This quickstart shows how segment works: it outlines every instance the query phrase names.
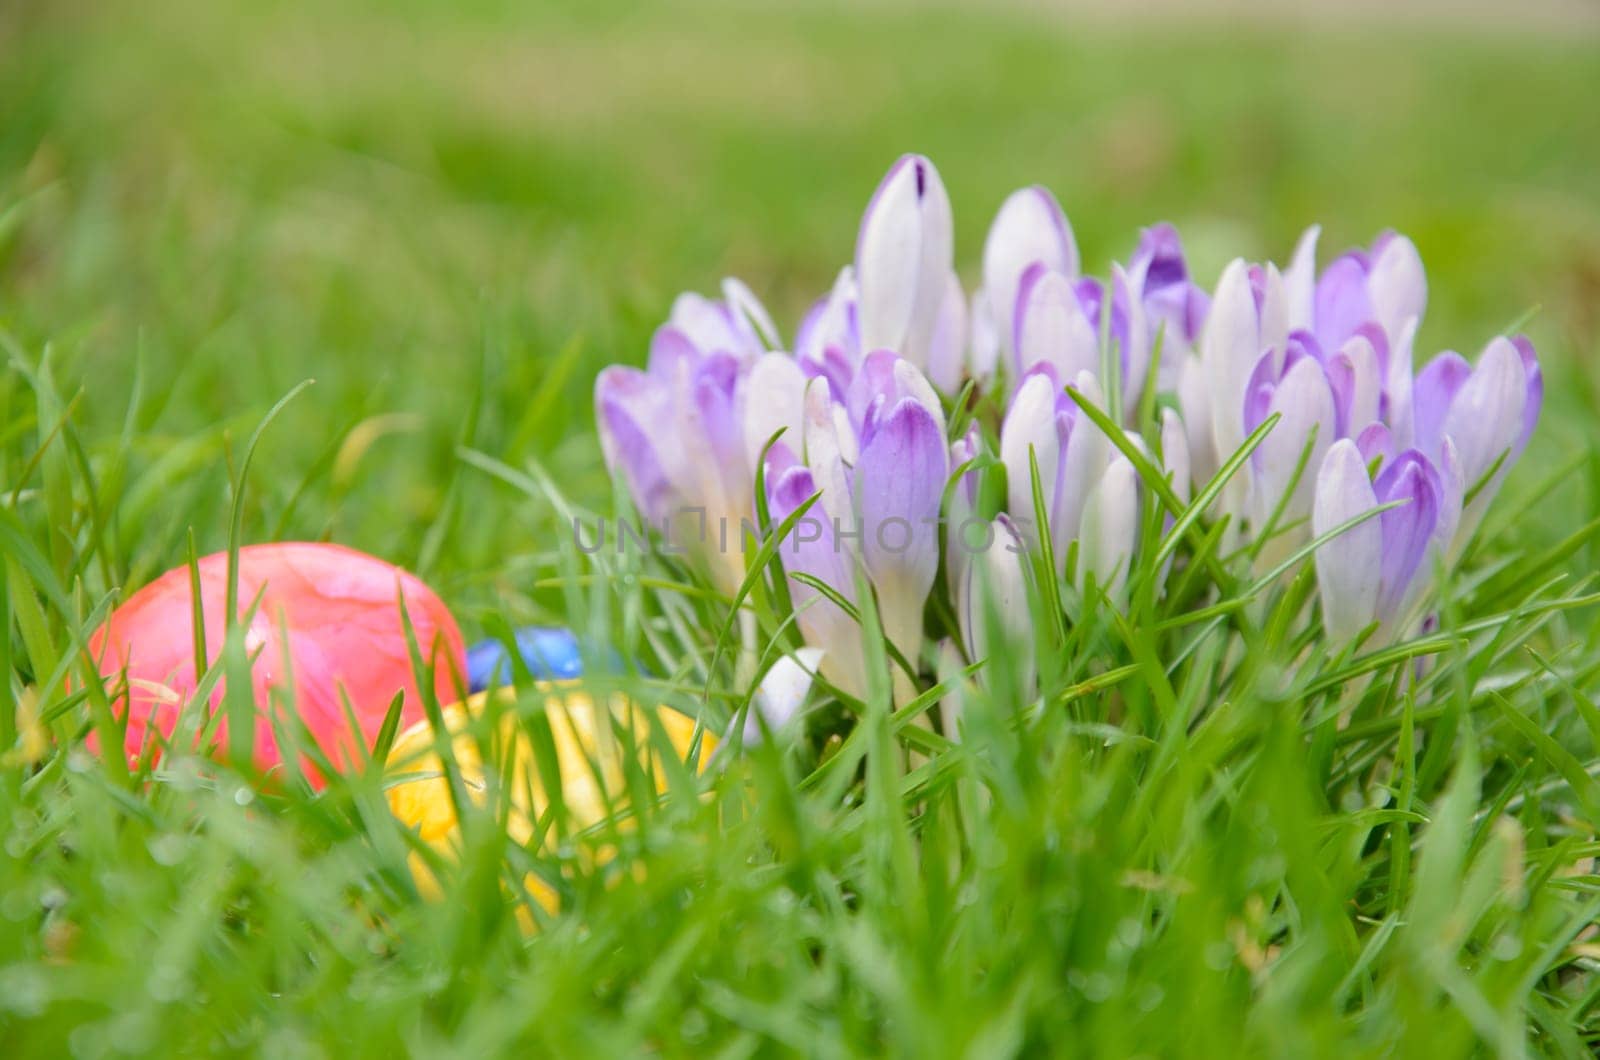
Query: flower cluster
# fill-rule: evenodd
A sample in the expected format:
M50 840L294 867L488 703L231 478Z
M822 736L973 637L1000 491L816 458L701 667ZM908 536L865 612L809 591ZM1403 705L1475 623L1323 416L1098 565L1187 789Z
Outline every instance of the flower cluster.
M597 417L607 458L646 517L666 530L690 511L702 532L684 535L716 585L732 594L746 574L737 536L704 533L707 518L739 528L754 518L758 481L771 525L792 524L779 551L802 633L833 685L858 696L865 686L862 638L851 607L870 591L889 644L913 663L924 651L924 611L935 584L943 584L969 658L992 654L984 638L1009 629L1015 659L1028 639L1028 582L1048 576L1071 592L1124 602L1146 532L1203 491L1212 499L1205 514L1261 564L1278 563L1313 541L1324 626L1334 642L1391 640L1414 630L1423 617L1434 572L1458 556L1530 436L1542 402L1541 368L1526 338L1493 338L1475 364L1446 351L1415 371L1414 345L1428 293L1416 246L1392 232L1317 269L1317 228L1302 237L1287 266L1233 260L1209 293L1192 279L1177 231L1167 224L1144 229L1128 263L1112 265L1108 282L1084 275L1073 231L1055 198L1043 187L1022 188L1003 202L983 245L981 285L969 298L954 268L950 198L929 159L907 155L892 166L866 208L852 262L804 318L789 346L750 290L730 279L719 301L684 294L652 342L647 369L608 367L596 382ZM1229 464L1237 464L1219 490L1206 489Z

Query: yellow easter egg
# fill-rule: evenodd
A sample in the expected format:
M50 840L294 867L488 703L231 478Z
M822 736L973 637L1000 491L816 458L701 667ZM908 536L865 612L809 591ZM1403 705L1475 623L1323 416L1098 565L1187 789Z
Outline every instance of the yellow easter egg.
M556 751L562 797L571 826L582 830L605 820L609 806L622 809L626 800L626 756L632 751L640 767L654 778L657 793L667 786L659 754L650 749L650 724L658 724L681 760L688 758L696 733L696 721L672 709L647 710L617 692L602 707L574 681L539 683ZM454 853L459 844L458 823L431 726L425 721L407 729L395 739L388 758L387 801L396 818L441 852ZM501 750L510 761L493 763L497 776L509 778L507 828L512 840L527 846L534 838L534 824L548 810L549 798L528 737L513 710L507 709L498 718L495 738L481 741ZM443 709L444 726L452 736L452 751L468 797L482 807L490 793L472 724L484 714L488 695L495 694L508 708L518 698L511 689L479 694ZM413 875L424 894L438 898L441 890L425 860L414 853L410 860ZM528 891L548 912L556 910L556 893L533 873L524 878ZM714 735L701 731L699 753L702 767L718 743ZM619 739L616 728L635 734L630 741Z

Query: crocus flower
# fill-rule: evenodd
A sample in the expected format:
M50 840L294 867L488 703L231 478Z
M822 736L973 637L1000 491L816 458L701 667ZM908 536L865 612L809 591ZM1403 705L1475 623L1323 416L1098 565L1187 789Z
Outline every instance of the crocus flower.
M1418 252L1410 240L1392 231L1381 234L1369 250L1348 250L1317 275L1315 259L1320 229L1313 225L1301 236L1285 275L1291 328L1312 332L1325 350L1342 349L1352 336L1362 333L1373 346L1383 371L1380 398L1382 417L1401 440L1409 440L1412 405L1413 342L1426 305L1426 279Z
M813 305L798 329L794 356L806 378L826 378L835 398L842 401L864 355L860 325L859 293L853 266L842 269L831 292ZM967 297L953 271L949 274L926 350L926 364L919 365L938 391L956 394L966 376L983 382L993 375L994 356L978 353L979 345L989 340L974 333Z
M1013 336L1012 378L1022 379L1035 367L1048 364L1061 379L1074 379L1083 372L1102 377L1101 336L1106 294L1100 282L1091 278L1074 279L1037 261L1023 272L1011 325ZM1138 405L1150 356L1150 343L1142 304L1134 298L1127 274L1118 266L1113 266L1110 332L1114 363L1120 373L1124 410L1129 413Z
M1201 359L1197 356L1186 356L1178 369L1177 409L1184 430L1192 482L1197 489L1209 482L1221 466L1212 426L1212 409L1210 388Z
M981 474L977 468L971 467L961 474L952 491L946 521L946 574L949 585L959 586L962 582L970 555L980 546L981 536L975 533L985 521L977 514ZM951 443L949 457L949 467L953 473L977 460L983 450L981 433L975 421L969 427L967 434Z
M656 339L646 371L607 370L597 392L608 459L653 521L688 508L731 522L749 515L755 477L764 477L770 514L781 521L814 495L818 501L780 549L805 640L831 683L856 696L865 692L864 656L851 606L875 600L887 639L907 658L921 660L924 609L941 562L960 632L940 651L976 653L976 583L1016 584L1021 565L969 547L971 536L1019 536L1036 546L1044 529L1060 575L1121 605L1147 520L1135 446L1164 472L1178 503L1187 503L1269 418L1276 424L1213 505L1228 522L1226 552L1271 528L1282 540L1252 543L1259 562L1271 565L1309 535L1391 501L1404 502L1335 540L1317 560L1328 629L1345 638L1376 621L1384 638L1413 630L1434 554L1448 563L1470 534L1528 440L1543 397L1538 362L1525 338L1495 340L1475 367L1447 352L1416 374L1412 354L1428 291L1415 245L1391 232L1317 270L1318 228L1302 236L1286 269L1234 259L1209 294L1192 278L1177 231L1165 223L1142 230L1132 258L1100 279L1085 277L1071 227L1051 192L1032 186L1009 195L995 216L982 251L982 285L968 298L952 268L951 204L936 170L924 156L905 155L888 170L863 214L853 258L799 326L791 356L753 294L731 281L717 300L685 295ZM978 400L966 435L947 440L941 402L969 380L987 388L1003 366L1008 394L998 439L983 436L989 404ZM1160 395L1158 437L1106 437L1076 399L1107 409L1112 432L1133 421L1146 389ZM979 496L986 448L997 448L1007 493L997 514ZM712 571L729 592L744 573L739 558ZM951 499L943 534L936 525L946 490ZM1043 512L1035 509L1033 470L1038 469ZM897 699L910 692L896 673Z
M1340 533L1321 545L1315 559L1325 627L1334 642L1345 643L1374 622L1379 623L1377 643L1386 643L1412 626L1431 579L1430 556L1442 557L1455 532L1461 514L1461 479L1454 467L1453 445L1446 441L1442 467L1416 449L1405 450L1384 464L1375 481L1369 479L1367 463L1355 441L1343 438L1330 447L1317 477L1312 518L1313 533L1320 537L1349 521L1391 501L1401 503Z
M1316 472L1336 436L1337 423L1334 394L1313 337L1299 331L1288 340L1286 351L1268 350L1258 361L1247 387L1243 413L1243 430L1250 434L1274 413L1282 417L1251 455L1256 530L1265 531L1273 513L1283 509L1277 528L1302 526L1285 540L1289 544L1304 537L1303 521L1310 513Z
M1121 603L1138 542L1140 499L1138 474L1130 461L1118 452L1104 468L1090 488L1084 503L1076 578L1080 590L1087 589L1091 581L1115 603Z
M1026 591L1025 550L1022 537L1009 517L1003 514L990 523L982 548L976 549L963 569L956 587L957 618L961 635L970 659L1009 667L1014 681L1031 690L1033 680L1032 649L1032 628Z
M924 370L936 389L947 394L955 394L961 387L964 375L981 381L985 378L986 366L972 355L971 330L967 295L955 273L951 271L947 277L946 286L929 346ZM992 361L986 369L992 372Z
M1071 226L1053 195L1044 187L1034 186L1017 190L1003 202L988 233L983 254L983 279L988 321L995 327L1000 349L1008 358L1016 358L1016 319L1024 275L1036 265L1069 281L1079 276L1080 258ZM1020 384L1020 375L1012 374L1013 387Z
M969 375L981 388L990 389L1000 364L1001 352L1001 338L987 293L981 287L973 292L969 301L967 365Z
M1000 457L1007 470L1008 513L1022 524L1035 523L1035 507L1032 491L1032 463L1037 465L1052 549L1058 571L1064 569L1068 545L1077 537L1088 492L1101 476L1109 457L1109 441L1065 392L1053 367L1041 364L1026 377L1014 397L1001 428ZM1074 388L1096 405L1103 405L1103 395L1093 375L1083 371L1074 382ZM1037 542L1039 529L1036 525L1031 536Z
M793 449L801 445L801 427L804 416L804 398L807 379L799 361L783 353L767 353L755 361L744 383L743 394L742 432L747 466L752 476L760 462L763 447L777 432Z
M805 463L789 448L773 445L768 464L769 514L779 523L820 490L819 504L803 517L779 551L787 573L805 573L830 586L844 599L855 602L858 561L875 593L885 636L907 657L916 657L922 641L922 611L939 566L938 514L949 467L942 412L933 387L913 365L887 350L866 357L842 404L834 400L826 380L814 379L806 388L803 432ZM859 696L865 688L859 629L846 613L816 589L791 577L791 591L801 611L798 619L808 644L824 649L823 670L840 687Z
M953 323L942 310L952 301L953 243L950 201L935 167L925 156L907 155L898 160L883 179L869 203L860 228L855 256L855 275L859 290L859 323L863 349L892 349L921 369L927 370L936 333ZM964 313L964 295L955 281L952 312ZM941 352L948 355L948 346L961 349L962 337L945 335Z
M1139 243L1127 269L1130 286L1143 308L1150 340L1153 344L1159 335L1161 356L1157 389L1161 392L1176 393L1184 364L1196 354L1197 345L1210 305L1209 295L1191 280L1178 231L1171 225L1163 223L1141 230Z
M769 731L779 734L799 716L824 654L820 649L807 647L778 659L761 678L745 720L741 736L746 745L753 745L761 739L763 721Z
M860 457L855 469L856 496L863 534L862 555L877 596L885 635L904 652L914 658L922 639L922 612L939 566L938 516L948 471L948 458L941 409L919 374L907 362L886 354L874 354L866 361L860 382L867 399L860 418Z
M1406 329L1419 323L1426 307L1427 291L1424 269L1415 245L1403 235L1390 231L1380 234L1369 250L1351 250L1337 258L1317 276L1315 260L1320 228L1312 225L1300 239L1284 277L1287 291L1290 327L1313 332L1325 348L1337 349L1364 325L1376 323L1393 346Z
M1219 466L1239 449L1246 436L1242 411L1251 375L1265 350L1284 350L1289 332L1283 281L1274 265L1254 266L1237 259L1223 269L1201 337L1200 367L1206 381L1203 394L1210 408L1203 414L1211 424L1213 447L1204 465L1208 467ZM1236 476L1225 495L1225 509L1237 515L1245 514L1246 490L1242 479ZM1193 413L1185 406L1185 417Z
M1160 435L1162 450L1160 455L1161 465L1167 473L1176 495L1181 502L1188 503L1191 493L1191 478L1192 470L1187 429L1180 416L1174 409L1166 408L1161 413Z
M751 444L739 406L746 399L743 383L766 342L757 331L773 331L766 315L743 285L730 283L728 301L711 302L698 296L680 296L671 320L655 333L646 370L611 365L600 373L596 383L597 422L608 467L621 474L640 513L677 545L698 557L723 592L734 593L744 573L740 551L718 544L734 535L751 510ZM781 409L768 419L781 419Z
M1416 447L1437 460L1447 439L1454 443L1466 489L1477 491L1462 520L1458 548L1476 528L1505 477L1528 442L1542 406L1543 390L1542 372L1533 345L1522 335L1509 340L1500 336L1489 343L1475 368L1454 352L1446 352L1433 359L1417 377L1414 390L1415 410L1414 430Z
M1096 320L1101 293L1094 279L1076 279L1036 261L1023 272L1011 324L1013 357L1011 367L1014 378L1022 379L1034 366L1049 365L1059 378L1074 379L1082 372L1098 375L1101 365L1099 331Z
M808 376L823 376L831 379L840 398L862 355L858 288L853 267L847 265L838 275L832 289L812 306L798 327L794 353Z
M706 354L721 353L749 356L778 346L777 330L766 310L745 284L735 278L724 279L722 300L709 299L695 292L685 292L676 299L666 326L684 336L694 348Z
M814 503L781 547L780 554L799 628L807 644L824 652L819 663L822 674L839 689L856 696L865 695L866 675L860 627L843 608L813 586L794 577L802 573L832 588L844 600L854 605L857 598L853 551L841 535L832 519ZM775 524L781 524L820 489L811 471L781 442L770 449L766 474L769 513Z

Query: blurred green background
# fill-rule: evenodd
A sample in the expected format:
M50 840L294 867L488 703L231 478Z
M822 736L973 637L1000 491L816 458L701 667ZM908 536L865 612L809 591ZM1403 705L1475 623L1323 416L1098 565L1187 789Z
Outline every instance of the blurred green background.
M764 296L787 329L851 254L859 213L881 173L901 151L924 151L940 166L956 207L958 263L970 284L990 216L1009 189L1036 181L1056 190L1095 272L1130 252L1141 224L1177 222L1206 286L1232 255L1285 258L1306 223L1324 224L1324 256L1393 225L1414 237L1430 269L1431 303L1420 346L1468 353L1522 314L1550 368L1553 398L1535 458L1595 445L1600 285L1600 55L1591 9L1558 2L1457 13L1437 4L1393 27L1379 4L1333 19L1333 6L1295 5L1295 17L1251 3L1209 18L1158 11L1119 23L1110 4L1078 20L1044 5L478 4L403 2L90 4L0 6L0 320L31 358L47 344L85 449L111 463L101 490L121 496L99 581L132 585L178 561L191 524L205 549L225 542L228 464L269 405L303 378L318 380L269 431L252 478L245 536L332 537L422 569L468 617L492 606L539 615L530 585L556 544L534 503L458 460L463 445L518 466L534 457L579 501L609 510L589 406L593 373L609 361L639 362L674 293L738 274ZM32 431L30 403L8 389L7 432Z

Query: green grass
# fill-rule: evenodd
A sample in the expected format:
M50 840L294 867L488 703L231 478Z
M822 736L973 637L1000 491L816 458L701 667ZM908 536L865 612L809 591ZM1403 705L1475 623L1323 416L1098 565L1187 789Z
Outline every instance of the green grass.
M1600 951L1584 941L1600 910L1600 611L1590 602L1600 510L1600 117L1594 40L1192 27L1086 28L1019 11L684 6L454 7L343 1L326 5L84 5L0 11L0 744L11 747L23 689L41 683L54 744L41 765L0 765L0 1041L7 1055L206 1053L905 1054L1585 1055L1600 1038ZM562 622L601 633L656 674L621 685L723 722L743 703L730 652L713 653L727 608L674 587L688 576L660 561L588 563L571 548L568 511L615 511L593 432L589 390L602 364L639 361L674 292L742 275L789 326L850 252L860 208L889 161L912 148L935 158L956 206L958 259L969 283L991 212L1010 188L1039 180L1059 193L1094 271L1130 251L1139 224L1177 222L1208 285L1232 254L1281 257L1313 219L1331 248L1398 226L1419 243L1432 283L1422 347L1468 352L1526 313L1548 375L1545 420L1446 595L1440 635L1382 656L1332 658L1301 622L1312 591L1305 572L1242 602L1238 567L1131 613L1078 612L1047 650L1038 704L1021 712L1002 688L967 703L970 739L952 746L875 697L823 713L803 747L758 750L693 793L680 773L669 798L536 858L476 815L446 903L419 898L374 774L313 796L183 760L131 778L77 743L104 706L59 680L108 602L200 552L227 548L236 505L243 540L331 538L411 567L442 592L472 636L504 622ZM530 869L559 885L564 911L525 936L511 907ZM242 492L235 489L250 435L279 398L314 378L264 431ZM783 619L764 583L754 603L769 637ZM895 740L931 755L907 770ZM598 868L582 851L599 844L619 852Z

